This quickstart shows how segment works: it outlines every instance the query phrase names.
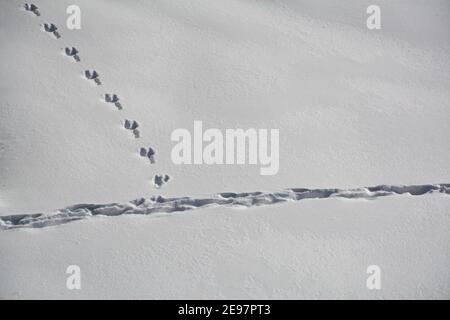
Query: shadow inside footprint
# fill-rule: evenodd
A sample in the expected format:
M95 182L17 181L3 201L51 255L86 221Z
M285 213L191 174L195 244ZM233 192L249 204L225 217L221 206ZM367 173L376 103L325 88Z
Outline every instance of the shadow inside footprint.
M65 50L66 55L71 56L73 56L77 54L78 52L78 50L74 47L66 47Z
M134 130L138 128L139 126L139 124L134 120L130 120L126 119L124 123L124 128L130 130Z
M119 97L115 94L105 94L105 102L111 103L115 103L119 101Z
M155 162L155 152L153 148L149 147L148 151L147 156L151 164L154 164Z
M86 70L85 72L85 76L86 78L91 80L95 79L99 77L99 74L94 70L90 71L92 70Z
M155 163L155 153L154 149L150 147L147 149L142 147L139 152L141 157L145 157L149 159L150 163L153 164Z
M36 5L32 4L30 4L26 3L24 6L25 10L33 12L38 9Z
M162 186L170 181L170 176L166 174L164 175L155 175L153 178L153 184L154 184L156 188L161 188Z
M113 103L116 107L118 110L122 110L123 108L120 102L118 101L120 100L118 96L119 95L113 94L105 94L105 102L109 103Z
M56 31L57 29L57 27L52 23L48 24L50 23L44 23L44 30L47 32L52 32L52 33Z
M37 16L40 16L40 12L38 11L38 7L36 5L32 4L25 3L27 4L24 5L25 10L33 13Z
M147 149L142 147L139 152L141 157L146 157L147 155Z
M58 31L57 30L57 26L52 23L44 23L44 31L51 33L57 38L60 38L60 35Z
M139 127L139 124L134 120L130 120L126 119L124 123L124 128L128 130L132 130L133 134L135 138L139 138L140 136L140 132L137 128Z
M74 58L76 62L78 62L80 61L79 54L78 56L79 51L74 47L66 47L65 50L65 54Z
M99 78L99 74L94 70L85 70L84 74L86 78L86 79L93 80L98 85L102 84L101 83Z

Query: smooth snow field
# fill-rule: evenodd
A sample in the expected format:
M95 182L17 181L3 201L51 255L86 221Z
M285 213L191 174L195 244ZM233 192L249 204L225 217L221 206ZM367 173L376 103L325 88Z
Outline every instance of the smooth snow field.
M118 0L34 1L0 0L0 259L0 299L107 299L111 298L136 299L450 299L450 2L446 0L379 0L321 0ZM272 175L261 174L263 165L246 162L238 164L213 164L203 163L177 164L173 157L173 133L185 129L192 134L191 151L202 150L195 133L200 122L204 133L211 128L224 135L228 129L255 129L257 133L278 131L279 151L267 141L277 166ZM366 23L372 3L380 7L381 29L369 29ZM81 288L67 288L68 266L78 266L81 273ZM68 29L69 5L80 7L80 29ZM380 287L370 289L368 267L378 266ZM260 138L258 161L262 161Z

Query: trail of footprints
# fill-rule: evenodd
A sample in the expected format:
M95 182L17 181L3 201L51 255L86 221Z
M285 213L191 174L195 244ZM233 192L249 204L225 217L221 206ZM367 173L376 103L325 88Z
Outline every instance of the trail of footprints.
M126 131L131 132L132 136L137 139L141 137L139 128L139 124L136 120L126 119L123 122L123 127ZM123 110L123 107L119 97L116 93L105 93L103 99L106 104L114 106L118 111ZM88 69L83 72L84 78L98 86L103 85L98 71L94 69ZM143 147L138 150L140 156L149 160L150 164L155 164L156 151L151 147ZM41 25L43 31L52 35L56 39L60 39L61 35L56 24L46 22ZM166 174L156 174L152 179L152 183L156 188L160 188L171 180L170 176ZM65 55L71 58L76 62L81 62L79 51L76 47L71 46L67 46L64 50ZM40 18L41 14L36 5L31 3L25 3L23 7L26 11Z

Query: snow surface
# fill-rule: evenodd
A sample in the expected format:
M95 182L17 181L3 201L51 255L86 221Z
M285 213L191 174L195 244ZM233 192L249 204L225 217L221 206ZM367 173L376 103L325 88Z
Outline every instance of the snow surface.
M450 183L450 149L448 144L450 116L450 3L446 0L381 0L382 30L366 29L366 9L373 1L357 0L265 0L182 0L76 0L82 15L82 30L66 29L66 9L73 1L35 0L41 16L23 10L23 1L1 0L0 5L0 201L1 223L37 212L52 215L71 205L112 203L127 204L129 200L162 196L166 198L212 199L217 194L259 191L270 195L291 188L352 190L369 186L385 185L403 188ZM413 198L406 194L369 201L365 199L320 199L244 209L213 207L181 214L95 218L42 229L28 228L0 231L0 297L5 298L145 298L450 298L448 194L428 193ZM170 159L172 130L192 127L194 120L201 120L206 128L280 128L280 172L273 176L260 176L259 166L239 165L174 165ZM83 272L83 290L73 292L65 289L66 266L79 263ZM379 264L383 271L383 290L366 290L367 265ZM123 128L125 118L139 122L139 139ZM169 174L172 179L158 190L152 182L153 176ZM138 155L142 147L155 149L155 164ZM119 95L122 110L103 100L106 93ZM97 70L101 86L84 78L84 70ZM53 23L58 27L59 39L44 30L44 23ZM65 54L65 47L78 49L79 62Z
M0 298L154 298L245 299L282 298L297 299L356 298L360 299L401 298L450 299L450 256L448 196L433 194L415 197L402 196L386 197L373 201L328 199L303 201L249 209L209 208L193 212L148 217L138 215L97 218L42 229L19 229L0 232L0 265L2 284L0 291ZM66 290L66 267L73 264L81 267L81 290ZM381 290L366 289L367 266L375 264L381 267Z

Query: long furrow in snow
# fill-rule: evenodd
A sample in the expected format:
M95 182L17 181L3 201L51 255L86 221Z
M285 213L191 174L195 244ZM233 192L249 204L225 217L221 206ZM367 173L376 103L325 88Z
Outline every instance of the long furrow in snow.
M416 196L432 193L450 194L450 184L429 184L425 185L392 186L383 185L353 189L318 189L292 188L277 192L261 192L239 193L228 192L217 194L207 198L180 197L176 198L153 197L148 199L144 198L137 199L124 203L96 204L77 204L49 213L23 214L4 216L0 216L0 229L24 228L38 228L62 224L94 216L115 216L129 214L136 214L145 215L178 212L210 206L245 207L260 206L289 201L298 201L306 199L340 198L353 199L374 199L385 196L406 194Z

